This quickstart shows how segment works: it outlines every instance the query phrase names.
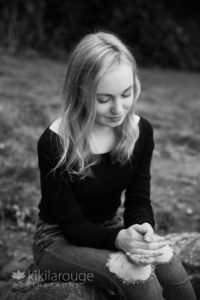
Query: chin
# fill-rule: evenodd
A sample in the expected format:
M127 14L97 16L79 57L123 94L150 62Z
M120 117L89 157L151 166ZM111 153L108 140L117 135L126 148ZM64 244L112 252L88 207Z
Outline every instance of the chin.
M120 120L120 121L107 124L107 126L112 127L110 128L119 127L123 122L123 120Z
M114 128L119 126L123 123L124 119L123 117L121 120L116 121L112 120L114 121L110 120L108 122L108 119L104 119L100 120L100 119L96 121L96 123L98 126L105 127Z

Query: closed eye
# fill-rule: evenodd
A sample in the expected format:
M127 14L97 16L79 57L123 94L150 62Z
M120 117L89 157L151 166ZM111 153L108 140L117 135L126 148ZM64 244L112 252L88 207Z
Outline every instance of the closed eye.
M132 94L130 91L129 93L123 94L122 97L127 98L125 97L130 97Z
M110 95L105 95L107 94L103 95L104 94L101 95L100 93L98 96L97 94L97 99L99 103L106 103L113 97Z
M110 99L111 97L110 96L102 95L103 96L98 96L97 99L99 103L107 103Z
M97 101L100 103L106 103L110 101L114 96L110 94L97 94ZM132 96L133 86L128 87L126 90L125 89L121 96L124 98L127 98Z
M125 91L122 95L122 97L130 97L132 94L132 89L134 88L131 87Z

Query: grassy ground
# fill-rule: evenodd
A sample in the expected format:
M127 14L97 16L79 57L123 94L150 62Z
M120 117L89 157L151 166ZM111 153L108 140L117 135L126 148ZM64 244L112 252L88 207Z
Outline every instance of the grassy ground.
M30 250L34 229L33 225L37 217L37 206L40 200L39 177L37 166L36 143L39 136L45 128L59 115L61 90L64 78L66 63L59 62L36 58L12 57L1 54L0 61L0 171L1 176L0 187L0 203L1 235L12 249L21 247L25 247ZM200 74L184 73L169 71L156 70L141 70L142 94L138 104L138 112L152 122L154 129L156 147L154 153L152 164L152 200L156 216L157 228L160 233L166 233L180 231L200 231L200 207L199 203L200 193L200 108Z

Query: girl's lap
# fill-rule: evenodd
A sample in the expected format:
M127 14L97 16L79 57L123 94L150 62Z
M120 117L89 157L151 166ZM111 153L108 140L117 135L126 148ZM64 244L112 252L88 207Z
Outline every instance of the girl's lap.
M72 276L72 274L80 274L84 274L88 282L86 283L91 283L92 279L96 281L98 278L101 282L102 279L105 284L105 280L108 276L110 282L110 273L106 266L107 261L112 252L108 250L104 249L100 249L85 247L76 246L69 243L64 238L58 240L54 242L45 249L38 262L38 266L40 270L44 272L48 270L54 273L67 273Z
M110 250L76 246L71 244L63 238L54 242L45 249L38 262L38 266L41 273L48 273L48 281L51 281L51 273L53 278L57 277L59 281L74 281L93 286L99 287L104 289L111 290L122 297L121 299L132 299L133 293L142 299L143 290L139 286L140 281L143 285L143 288L152 292L153 289L157 290L160 288L158 284L157 279L154 272L149 273L148 280L138 280L126 281L123 276L126 272L119 274L125 261L125 255L121 251L111 252ZM117 275L116 259L120 260L122 257L123 261L121 260L121 267L119 264L119 272ZM108 268L108 261L111 265L111 258L113 257L113 267ZM155 291L155 293L160 294L161 292ZM141 292L141 295L137 294ZM161 299L160 297L155 299ZM136 270L137 275L138 270Z
M46 268L58 270L57 269L66 272L66 266L68 270L71 267L75 267L73 268L81 270L82 268L87 269L92 269L101 268L101 266L105 268L106 261L111 251L104 249L98 249L94 248L84 247L73 245L63 238L62 238L55 241L45 248L38 263L39 266L43 266Z

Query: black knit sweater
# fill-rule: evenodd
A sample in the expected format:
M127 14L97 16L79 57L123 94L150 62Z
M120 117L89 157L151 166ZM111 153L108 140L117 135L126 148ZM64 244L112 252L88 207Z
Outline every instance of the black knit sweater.
M122 191L126 189L125 196L124 224L126 228L133 224L147 222L154 226L154 220L150 198L150 167L154 145L152 126L147 120L141 117L138 126L139 126L140 134L135 146L131 160L124 165L117 163L112 163L110 159L110 153L96 154L100 156L100 162L93 167L95 178L87 177L81 180L78 176L74 175L72 180L67 172L61 173L59 170L54 173L50 172L57 162L59 157L58 146L59 140L57 134L48 127L43 133L39 139L38 144L38 160L40 172L41 192L41 200L39 204L39 217L46 222L50 224L59 224L65 238L75 244L81 246L116 250L115 244L115 240L120 228L102 228L93 223L111 219L119 206Z

